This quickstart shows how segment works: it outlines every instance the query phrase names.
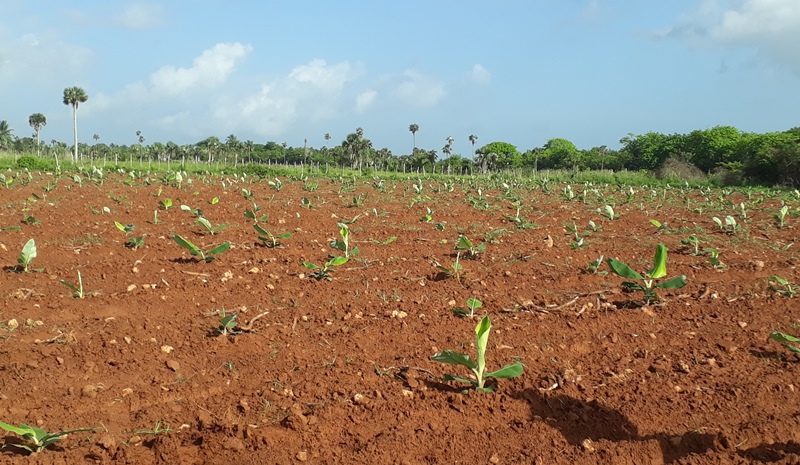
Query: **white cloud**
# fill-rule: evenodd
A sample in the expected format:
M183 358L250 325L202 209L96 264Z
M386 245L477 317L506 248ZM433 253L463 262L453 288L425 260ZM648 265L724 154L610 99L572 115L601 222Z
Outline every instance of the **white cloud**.
M696 44L755 48L765 57L786 64L800 71L800 49L797 45L800 41L800 0L705 0L697 9L683 16L680 20L658 35L665 37L677 37L688 40Z
M213 87L226 81L237 65L242 62L252 50L252 46L235 43L219 43L212 48L204 51L201 55L193 60L193 65L189 68L176 68L172 66L166 66L153 73L150 77L150 81L154 90L172 95L179 94L199 87L208 88Z
M372 89L370 89L359 94L356 98L356 106L355 108L358 113L361 113L367 110L374 102L378 94L378 92Z
M165 23L164 18L165 13L163 6L159 4L137 3L133 3L125 7L125 9L115 19L117 23L127 28L134 29L148 29L160 26Z
M67 42L57 34L50 32L43 32L39 34L28 33L17 37L11 37L0 34L0 83L33 82L42 83L61 82L67 76L80 73L89 63L94 56L90 49Z
M218 123L227 129L239 131L251 131L261 136L275 137L284 133L300 118L311 121L332 118L339 114L339 103L348 83L358 78L364 72L361 65L352 65L346 61L330 65L323 60L315 59L306 64L295 67L286 76L261 85L259 91L236 101L219 104L215 116Z
M485 68L479 64L475 64L470 74L470 78L474 83L482 85L488 85L491 81L491 73Z
M434 106L440 102L447 94L444 84L432 78L413 70L408 70L403 73L402 82L396 85L391 92L392 96L401 102L414 106L421 107L429 107Z

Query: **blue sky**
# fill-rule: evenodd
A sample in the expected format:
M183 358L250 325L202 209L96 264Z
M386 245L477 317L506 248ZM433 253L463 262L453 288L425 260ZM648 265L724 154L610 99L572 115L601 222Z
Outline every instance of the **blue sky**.
M615 148L627 133L681 133L726 124L751 132L781 131L800 124L800 0L408 0L403 2L330 0L271 2L196 0L149 2L109 1L3 0L0 33L0 119L7 119L18 137L31 135L27 116L39 111L49 118L41 139L72 142L72 110L61 103L64 87L83 86L90 99L78 109L79 140L92 144L95 132L104 143L133 144L140 129L148 142L193 143L212 135L223 139L232 133L242 140L287 142L290 146L322 146L327 132L335 145L360 126L376 148L389 147L397 156L411 151L410 123L418 123L417 147L441 151L448 136L454 137L453 153L472 154L467 136L478 135L478 145L505 140L526 151L557 137L569 139L582 149L603 145Z

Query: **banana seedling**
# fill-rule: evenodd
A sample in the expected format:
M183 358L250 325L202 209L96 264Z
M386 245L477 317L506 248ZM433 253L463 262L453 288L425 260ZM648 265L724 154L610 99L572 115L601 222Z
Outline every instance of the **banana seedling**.
M794 285L784 278L775 275L771 275L769 279L770 283L769 289L782 295L788 298L793 298L800 290L800 286Z
M274 235L268 230L262 228L259 224L255 223L253 227L257 232L259 234L258 238L263 242L264 246L271 248L276 248L281 246L279 239L286 239L291 237L291 233L286 233L278 235Z
M476 245L474 245L465 235L461 234L458 237L456 245L454 249L459 251L468 252L469 256L473 258L486 251L486 245L483 243Z
M325 279L331 282L333 278L329 275L335 271L332 267L339 266L345 264L350 259L347 257L336 256L332 258L327 262L320 266L309 262L303 262L303 265L308 269L314 271L310 276L318 280Z
M800 343L800 338L795 337L781 332L776 331L770 334L769 338L783 344L785 348L795 353L800 353L800 348L789 343Z
M609 205L605 205L602 209L598 208L597 211L601 216L603 216L612 221L619 218L620 217L619 213L615 213L613 207Z
M338 222L337 225L340 229L339 228L339 233L342 239L340 240L335 240L330 243L331 247L344 253L346 258L349 258L354 255L358 254L359 250L357 247L350 248L350 230L348 225L342 222Z
M78 280L78 284L76 285L62 279L60 282L71 290L73 291L73 298L77 298L82 299L87 295L93 295L97 294L97 291L88 292L88 293L84 291L83 283L82 278L80 271L77 271Z
M119 222L115 221L115 225L119 230L123 232L127 235L131 233L134 229L135 225L133 223L127 224L129 225L124 225Z
M204 217L200 215L196 220L196 224L199 224L204 227L206 231L210 233L212 236L222 231L226 228L226 224L221 224L217 226L212 226L211 222Z
M93 431L97 428L82 428L52 433L48 433L42 429L24 424L20 424L18 428L0 421L0 428L23 437L27 442L23 444L17 444L9 443L7 444L25 450L31 453L39 453L49 446L63 439L67 434L86 431Z
M469 355L446 350L432 356L431 360L446 364L461 365L471 370L474 377L465 378L448 374L444 375L444 381L456 381L474 386L478 392L493 392L494 388L486 385L486 379L491 378L500 379L517 377L522 375L524 366L519 360L494 372L486 372L486 362L485 357L491 326L490 318L486 315L475 328L476 336L477 360L472 359Z
M245 217L254 221L255 223L268 221L269 215L270 214L266 214L259 216L260 210L261 210L259 206L254 204L253 209L246 209L243 213Z
M781 209L779 211L774 217L778 222L778 226L782 229L785 225L785 218L788 213L789 209L787 205L783 205Z
M657 283L655 281L664 277L667 275L666 265L668 248L662 244L659 244L656 249L655 255L653 260L654 266L643 276L621 261L610 257L607 262L612 271L621 277L629 279L634 279L641 282L626 281L622 283L623 288L635 291L643 291L645 298L645 304L649 305L651 301L659 299L656 293L656 289L675 289L680 288L686 285L686 276L682 275L668 280Z
M42 271L42 269L30 269L30 265L32 261L37 255L37 250L36 245L34 239L30 239L24 246L17 260L18 263L17 268L18 272L20 269L24 272L35 271Z
M191 255L199 258L207 263L209 263L215 259L214 255L218 255L228 250L230 246L230 242L227 241L220 245L204 252L203 250L186 239L179 235L174 235L173 238L176 243L189 251Z

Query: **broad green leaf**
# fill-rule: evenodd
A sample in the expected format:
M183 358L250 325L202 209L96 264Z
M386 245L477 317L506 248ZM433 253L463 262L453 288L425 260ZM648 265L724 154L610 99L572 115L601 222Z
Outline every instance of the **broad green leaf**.
M796 342L794 343L800 342L800 338L798 338L781 332L777 332L777 331L770 334L769 338L778 342L782 343L791 342Z
M121 231L126 232L125 226L120 223L121 222L115 221L115 226Z
M613 258L608 258L607 263L614 273L624 278L641 280L645 279L639 274L623 262Z
M202 217L198 217L197 220L198 224L199 223L206 228L206 229L211 230L213 229L211 223L206 218Z
M476 346L478 358L477 363L478 365L477 370L479 374L483 373L485 369L485 354L488 343L489 334L491 329L491 322L487 314L476 326Z
M662 227L662 223L659 222L659 221L652 219L650 221L656 228L660 228Z
M207 252L208 255L213 255L222 253L228 250L230 246L230 242L227 241L222 244L212 249Z
M485 374L485 377L490 377L499 379L504 378L512 378L520 376L523 372L524 367L522 363L518 361L513 364L504 366L504 367L496 371Z
M24 436L32 433L32 432L29 426L22 424L18 427L2 422L0 422L0 428L1 428L7 431L12 432L21 436Z
M254 229L260 234L267 236L268 236L272 235L266 230L256 223L257 224L253 224Z
M666 268L667 254L668 248L662 244L659 244L656 249L655 255L653 260L654 266L651 270L648 271L647 276L652 279L658 279L666 276L667 272Z
M461 365L474 370L478 367L475 361L468 355L447 350L442 351L442 352L435 354L431 357L431 360L443 363L455 365Z
M328 262L329 266L339 266L344 264L348 262L349 258L347 257L337 256L332 259Z
M660 283L654 287L664 289L676 289L684 287L686 284L686 278L685 274L680 276L676 277Z
M781 277L774 275L773 275L769 277L769 281L774 281L779 284L784 285L788 285L789 281Z
M469 378L465 378L453 375L447 374L445 374L443 378L444 382L451 381L456 381L467 384L473 384L473 385L477 384L477 381L473 379Z
M457 248L465 249L469 249L473 247L473 243L465 236L463 235L459 235L457 244Z
M479 308L483 305L481 301L475 298L471 298L466 301L466 305L471 309L473 310Z
M195 256L200 254L201 250L195 245L189 241L179 235L174 235L173 237L174 241L184 248L190 251L191 255Z
M313 263L307 262L303 262L303 265L308 269L313 270L320 269L321 267Z
M20 257L18 259L18 263L25 265L30 263L37 255L37 249L35 244L35 240L30 238L23 247Z

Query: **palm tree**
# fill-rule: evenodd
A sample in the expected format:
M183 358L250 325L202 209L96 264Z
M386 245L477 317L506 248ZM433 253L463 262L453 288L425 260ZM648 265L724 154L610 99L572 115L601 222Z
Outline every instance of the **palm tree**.
M34 129L36 138L37 146L37 156L40 156L40 131L46 124L46 117L41 113L35 113L29 116L29 125Z
M2 120L0 123L0 149L6 149L10 146L13 141L13 135L12 137L13 130L9 126L7 120Z
M419 129L419 125L415 123L410 125L409 126L409 130L412 134L413 140L413 149L416 149L415 135L416 133Z
M478 139L479 138L475 135L473 134L468 137L468 138L471 143L473 147L473 158L475 158L475 145Z
M73 110L74 147L73 157L73 161L77 162L78 156L78 143L77 120L77 110L80 103L84 103L88 100L88 96L82 88L75 86L76 87L65 88L63 95L63 103L66 105L71 105Z

